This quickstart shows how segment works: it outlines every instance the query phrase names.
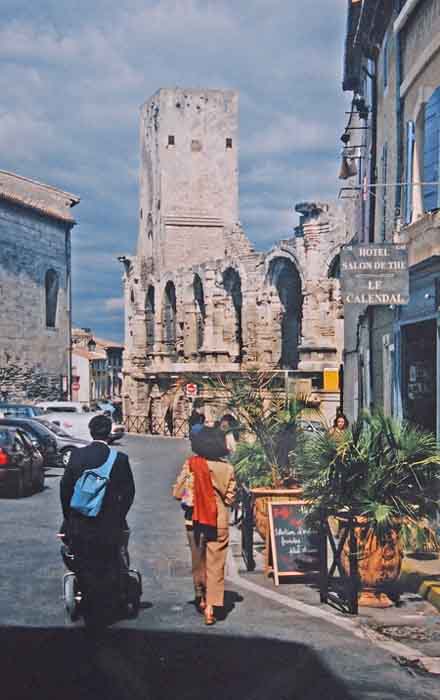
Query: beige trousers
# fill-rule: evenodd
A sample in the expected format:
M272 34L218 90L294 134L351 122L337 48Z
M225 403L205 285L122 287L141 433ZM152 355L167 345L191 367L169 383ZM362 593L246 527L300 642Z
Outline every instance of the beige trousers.
M195 597L205 597L207 605L222 607L224 603L224 580L226 560L229 538L229 529L217 529L217 539L214 541L207 541L202 535L198 547L195 541L194 534L192 530L187 529L188 542L191 550L192 564L192 570L195 593Z

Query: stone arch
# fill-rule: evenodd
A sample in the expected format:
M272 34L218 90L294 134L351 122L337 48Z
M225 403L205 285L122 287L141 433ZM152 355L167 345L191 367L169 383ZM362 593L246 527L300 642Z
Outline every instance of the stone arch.
M45 305L46 327L51 328L55 328L56 324L57 309L58 305L59 281L59 275L54 269L47 269L45 276Z
M228 267L223 273L222 277L224 290L231 300L234 313L234 339L238 348L238 355L240 362L243 355L243 332L242 315L243 299L241 277L238 271L232 267Z
M146 336L146 343L147 349L152 350L154 346L155 338L155 289L153 285L150 285L148 288L145 299L145 314Z
M297 268L288 257L275 257L270 261L268 273L268 281L277 291L282 310L280 319L281 333L281 343L279 364L283 369L297 369L299 356L298 349L301 331L302 305L303 300L301 279Z
M338 252L333 258L328 266L327 271L327 277L331 279L340 279L340 255Z
M196 347L198 351L203 347L206 316L206 308L203 285L202 281L199 275L195 273L193 280L193 296L195 308L195 315L196 325L195 329L196 335Z
M166 351L171 352L176 352L177 330L177 308L176 291L174 283L172 281L168 281L165 287L164 293L163 310L163 341Z

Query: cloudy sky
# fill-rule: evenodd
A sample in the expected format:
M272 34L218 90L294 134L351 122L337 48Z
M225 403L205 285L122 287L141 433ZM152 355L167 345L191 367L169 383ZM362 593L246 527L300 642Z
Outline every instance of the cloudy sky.
M268 247L280 237L288 237L296 220L292 206L301 199L336 198L339 142L344 123L346 99L340 91L346 0L107 0L1 0L0 55L0 167L59 187L82 197L75 211L78 222L73 234L74 276L74 323L93 327L102 335L116 339L123 338L121 271L116 255L134 252L137 230L138 106L160 87L187 87L234 88L240 91L240 216L246 232L259 250Z

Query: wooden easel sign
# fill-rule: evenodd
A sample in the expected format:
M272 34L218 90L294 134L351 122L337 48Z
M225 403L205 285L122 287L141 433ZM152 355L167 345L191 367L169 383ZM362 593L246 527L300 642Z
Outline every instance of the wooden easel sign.
M298 576L303 577L319 571L319 534L311 528L305 521L307 510L307 501L268 502L269 523L266 546L266 575L273 573L275 585L278 586L280 577L293 577Z

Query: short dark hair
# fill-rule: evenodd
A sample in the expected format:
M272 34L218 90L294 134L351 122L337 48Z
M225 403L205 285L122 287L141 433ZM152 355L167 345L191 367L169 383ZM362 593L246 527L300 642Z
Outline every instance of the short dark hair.
M106 440L111 433L112 429L112 421L108 416L104 415L97 415L92 418L89 423L88 426L91 436L94 439Z
M229 451L226 445L225 434L221 429L213 427L204 427L199 432L191 434L190 439L193 452L206 459L216 461L226 456Z

